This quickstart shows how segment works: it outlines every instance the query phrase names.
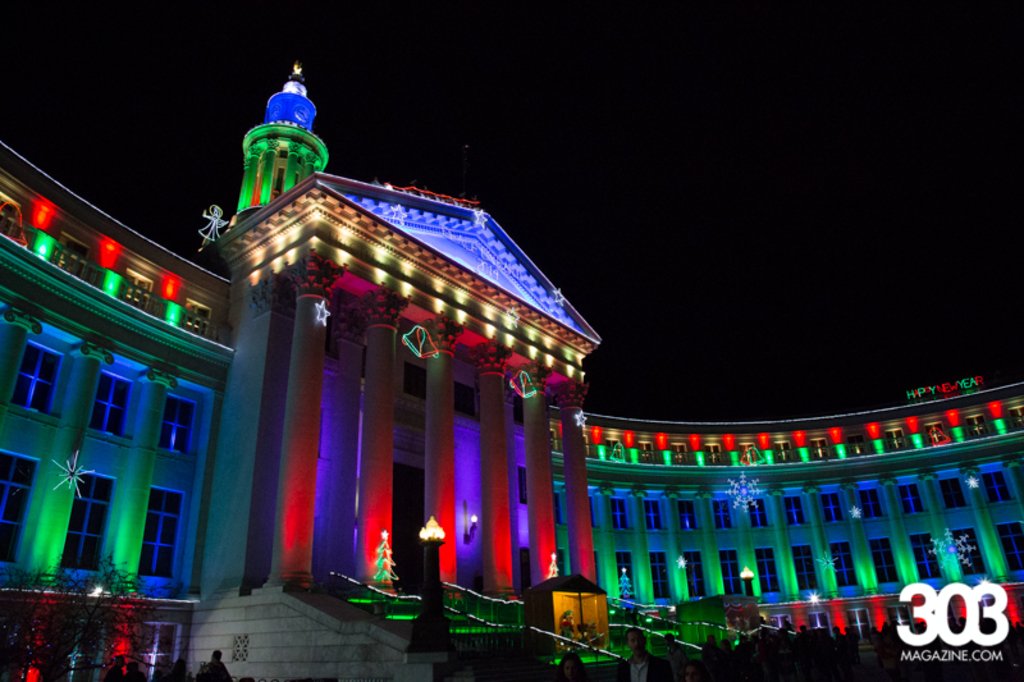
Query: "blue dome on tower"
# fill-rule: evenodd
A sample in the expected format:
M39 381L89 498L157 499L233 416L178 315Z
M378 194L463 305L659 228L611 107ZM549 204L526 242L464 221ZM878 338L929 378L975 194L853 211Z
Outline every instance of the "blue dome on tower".
M306 90L300 62L296 62L292 72L282 91L273 95L268 102L265 115L264 123L287 123L299 126L311 132L316 112L316 106L306 97Z

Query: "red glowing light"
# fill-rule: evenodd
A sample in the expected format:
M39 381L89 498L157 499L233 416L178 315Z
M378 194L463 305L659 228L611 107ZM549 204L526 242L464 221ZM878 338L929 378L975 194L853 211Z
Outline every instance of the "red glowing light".
M593 426L591 429L591 442L594 444L600 444L602 441L602 433L603 435L602 427L598 426Z
M757 438L758 438L759 447L763 450L769 449L770 439L769 434L765 433L760 433Z
M99 259L101 267L109 269L113 268L122 250L122 246L110 238L105 237L101 239Z
M43 230L48 230L56 214L56 208L53 203L46 199L40 197L33 201L32 218L31 222L36 227Z
M691 445L691 450L695 452L701 450L701 442L699 434L691 434L689 437L690 447Z
M655 437L656 444L656 448L660 450L668 449L667 434L663 433L657 433Z
M731 451L735 450L735 436L732 434L723 434L723 443L726 451Z
M805 447L806 443L806 433L803 431L796 431L793 435L797 447Z
M624 432L623 437L624 447L631 448L635 446L635 433L628 430Z
M868 433L872 439L876 439L880 437L880 425L877 423L871 423L867 425Z
M169 274L164 277L162 287L163 297L168 300L176 300L180 287L180 278Z
M998 419L1002 418L1003 412L1003 407L1000 401L994 401L987 404L993 418L994 419Z
M960 420L958 410L954 409L946 411L946 417L951 427L959 426Z
M916 416L909 416L906 421L909 429L911 433L918 433L919 427L919 418Z
M831 427L829 430L829 434L834 444L839 444L842 440L842 429L839 427Z

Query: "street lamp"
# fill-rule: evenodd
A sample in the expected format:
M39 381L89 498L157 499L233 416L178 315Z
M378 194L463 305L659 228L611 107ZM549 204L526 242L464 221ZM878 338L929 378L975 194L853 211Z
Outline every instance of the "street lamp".
M437 522L434 516L430 516L428 522L419 532L420 541L424 549L424 574L421 592L421 611L414 621L412 635L408 651L419 652L447 651L449 646L449 623L444 614L443 599L443 588L440 577L439 547L444 543L446 534L444 530Z
M752 587L752 583L754 578L754 572L747 566L744 567L740 574L741 580L743 581L745 594L750 597L754 596Z

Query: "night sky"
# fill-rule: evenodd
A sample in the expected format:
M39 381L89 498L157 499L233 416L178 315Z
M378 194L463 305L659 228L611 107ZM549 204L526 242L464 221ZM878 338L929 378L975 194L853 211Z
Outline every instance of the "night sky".
M16 10L3 29L0 138L68 187L136 230L188 257L195 253L202 213L212 202L233 211L241 182L241 140L300 58L318 114L314 128L331 152L328 173L461 194L463 144L471 147L466 187L604 338L585 365L591 386L587 411L642 418L725 420L819 415L902 402L907 388L982 374L989 383L1021 376L1021 196L1024 112L1021 15L939 10L929 3L894 14L776 10L751 1L699 15L673 10L526 7L502 14L465 3L374 4L376 9L325 14L311 4L291 1L218 16L189 12L148 14L145 23L90 6L79 16Z

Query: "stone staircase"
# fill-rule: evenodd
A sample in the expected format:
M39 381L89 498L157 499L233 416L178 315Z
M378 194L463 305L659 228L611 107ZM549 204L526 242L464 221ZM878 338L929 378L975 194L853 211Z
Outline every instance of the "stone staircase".
M528 656L513 658L496 657L465 662L460 669L445 677L445 682L547 682L555 677L555 668ZM614 682L616 668L615 663L606 662L601 664L585 663L590 682Z

